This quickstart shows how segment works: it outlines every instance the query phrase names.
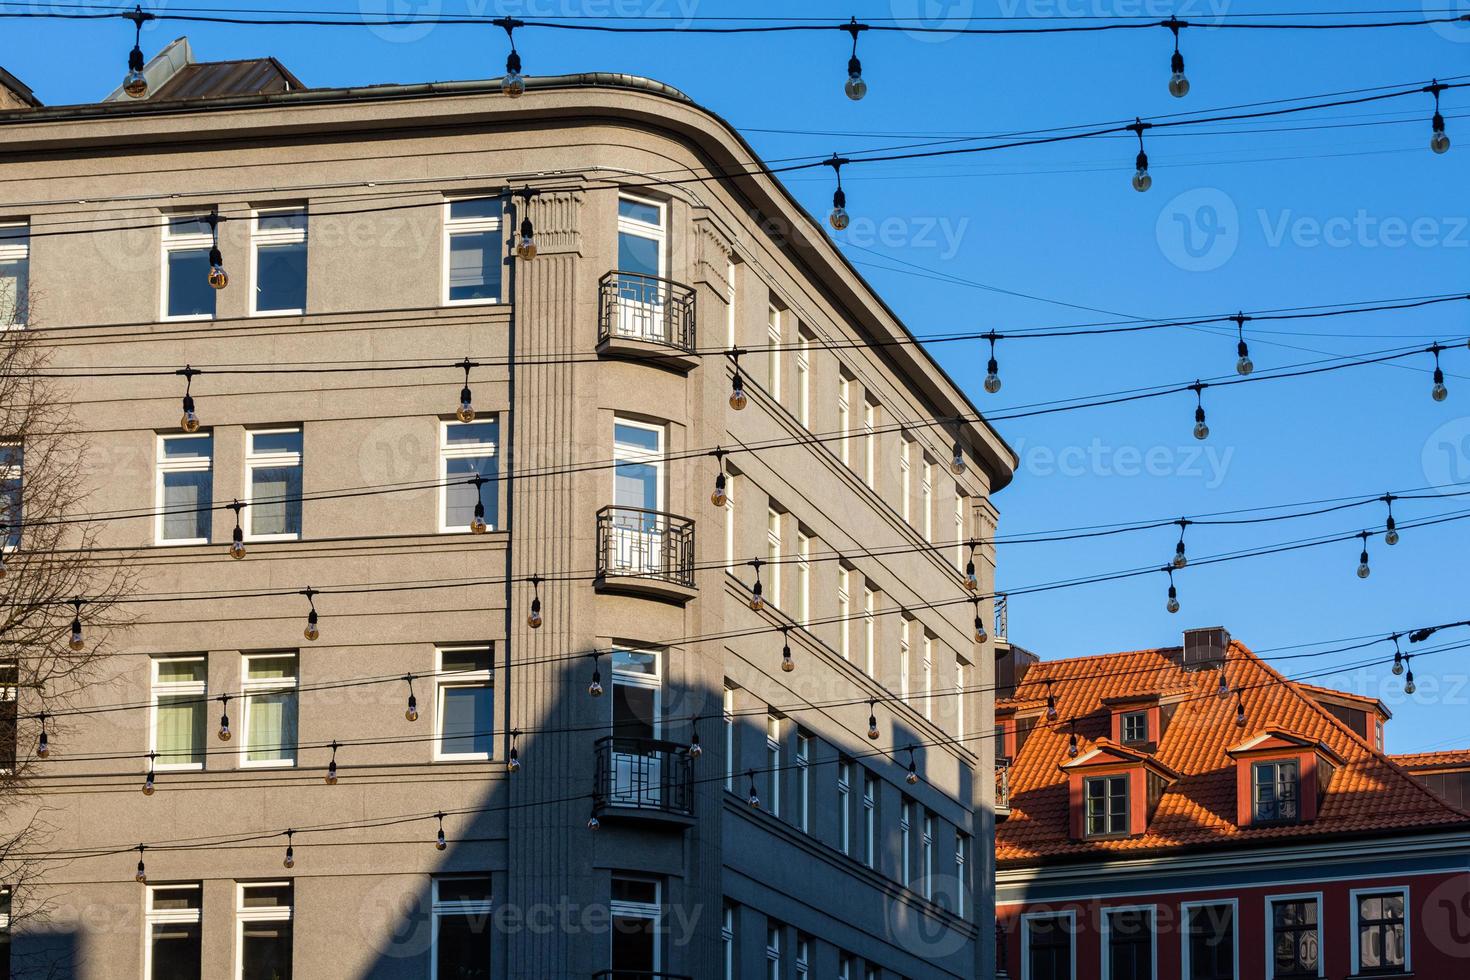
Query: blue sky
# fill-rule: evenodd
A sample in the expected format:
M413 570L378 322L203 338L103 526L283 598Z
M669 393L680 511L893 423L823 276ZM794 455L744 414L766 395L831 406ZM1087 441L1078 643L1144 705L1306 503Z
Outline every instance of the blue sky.
M1429 96L1148 137L1154 187L1144 195L1130 189L1134 138L1106 138L954 158L853 167L843 175L854 223L839 243L916 333L1017 328L1361 302L1467 290L1470 220L1464 164L1470 145L1465 95L1452 90L1442 100L1454 149L1440 157L1429 152ZM765 158L861 151L922 140L1100 123L1456 76L1470 53L1470 26L1372 32L1184 31L1182 46L1193 91L1181 101L1166 93L1171 42L1166 29L1047 37L963 37L865 33L860 44L870 94L859 104L843 97L847 35L621 36L527 29L516 36L529 75L613 69L670 82L735 124ZM996 498L1009 534L1409 490L1470 479L1470 303L1414 311L1270 324L1248 332L1257 371L1339 356L1459 339L1444 355L1450 399L1432 402L1429 358L1207 393L1211 438L1191 438L1193 403L1186 395L999 424L1023 460L1015 483ZM1014 598L1010 637L1048 658L1170 644L1184 627L1221 624L1268 656L1318 652L1311 644L1470 617L1464 595L1470 526L1452 522L1371 543L1373 576L1358 580L1356 541L1181 572L1182 612L1167 615L1162 574ZM507 48L499 30L460 27L324 29L162 24L145 31L145 53L186 32L203 61L275 54L310 86L498 76ZM938 345L933 352L985 410L1230 374L1236 339L1214 328L1001 344L1002 392L982 392L985 353L977 344ZM1060 24L1061 14L1178 16L1197 21L1309 7L1280 0L853 0L799 5L801 16L944 25ZM3 64L51 104L94 100L119 82L131 38L126 23L6 22ZM1470 650L1422 656L1412 698L1382 665L1315 679L1382 699L1394 710L1388 745L1394 752L1470 744ZM796 4L731 0L250 0L250 8L496 14L530 19L616 12L636 17L792 16ZM1007 589L1166 562L1176 535L1168 529L1084 541L1003 547L1000 582ZM1305 520L1189 533L1193 557L1382 526L1381 507ZM1318 673L1392 651L1391 647L1280 661L1287 674ZM1333 0L1333 10L1402 8L1409 19L1460 0ZM791 189L816 214L830 207L830 173L794 174ZM1402 501L1400 523L1470 509L1470 500ZM183 12L183 1L144 7Z

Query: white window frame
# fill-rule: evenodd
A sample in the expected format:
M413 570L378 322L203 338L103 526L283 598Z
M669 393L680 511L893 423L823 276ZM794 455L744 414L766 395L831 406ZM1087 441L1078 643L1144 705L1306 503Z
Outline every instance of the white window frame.
M850 399L852 380L844 374L840 374L837 389L838 429L842 436L839 442L839 457L845 465L851 466L851 441L850 437L851 421L851 404Z
M648 422L617 414L613 421L613 465L610 469L610 482L609 490L612 500L616 501L616 483L618 466L622 464L646 465L653 468L655 476L656 506L652 509L660 513L666 511L668 425ZM635 428L654 433L658 436L658 449L651 453L626 443L619 442L617 438L617 427Z
M724 786L727 791L734 792L735 760L735 735L734 702L735 688L726 683L723 690L722 717L725 738L724 739L725 769Z
M180 654L150 657L150 692L149 749L151 753L158 753L158 709L161 694L197 698L203 703L207 695L207 655L203 654ZM200 681L162 683L159 679L159 664L175 662L196 662L206 665L206 680ZM205 767L205 761L184 763L159 761L160 757L153 760L155 771L202 771ZM205 725L206 731L201 733L207 750L207 719Z
M933 897L933 854L934 832L934 815L926 809L924 813L921 835L922 867L923 879L923 894L925 899L932 901Z
M726 475L726 503L724 509L724 522L726 565L726 573L732 575L736 560L737 531L735 505L737 474L729 471Z
M865 583L864 588L864 607L863 611L865 672L871 677L875 677L876 665L876 624L875 620L876 608L876 592Z
M1384 886L1355 888L1349 890L1349 910L1351 965L1351 974L1355 976L1361 973L1359 931L1359 897L1397 893L1402 896L1404 908L1404 968L1401 974L1381 974L1386 977L1411 975L1413 970L1412 951L1412 910L1410 900L1410 885L1384 885ZM1322 913L1319 905L1319 930Z
M14 322L7 322L0 318L0 329L16 329L26 327L29 313L30 251L30 221L10 221L0 222L0 230L17 229L25 229L25 236L17 242L13 240L0 245L0 262L25 262L27 295L16 297L16 318Z
M878 405L865 399L863 412L864 440L864 481L870 489L876 489L877 451L877 419Z
M661 201L632 194L619 192L618 199L658 209L659 219L656 225L623 216L620 208L617 217L617 234L628 234L656 242L658 247L658 277L668 278L668 202Z
M234 934L235 940L235 966L234 977L238 980L243 974L244 940L244 930L247 923L256 922L293 922L295 897L293 881L277 881L236 882L236 904ZM291 904L283 907L247 908L244 903L245 891L253 888L290 886ZM295 971L295 961L294 948L296 939L293 926L292 937L292 954L293 974Z
M470 524L448 526L448 464L451 459L462 459L499 458L499 413L484 413L477 416L473 422L463 423L457 420L440 420L439 433L439 475L440 479L438 524L440 533L470 533ZM492 422L496 425L496 442L465 444L450 446L449 435L452 429ZM487 507L487 531L499 530L498 523L499 513L490 513Z
M1240 950L1239 946L1240 934L1239 905L1237 898L1224 898L1220 899L1191 901L1180 903L1180 929L1181 953L1180 957L1181 975L1186 980L1190 975L1191 964L1189 958L1190 937L1189 930L1190 913L1195 909L1227 906L1231 908L1232 937L1232 960L1234 980L1240 980Z
M922 507L921 524L922 535L925 541L932 544L934 540L933 511L934 464L929 460L926 453L921 465L921 503Z
M769 565L769 587L767 599L774 608L784 610L782 589L783 581L783 565L781 560L783 555L783 514L773 507L768 507L766 559Z
M766 335L769 346L767 368L767 392L773 400L780 404L782 395L782 366L781 361L783 337L783 310L772 301L768 301L768 311Z
M796 580L795 619L797 623L804 625L811 619L811 576L810 567L811 537L798 528L796 538L797 553L795 566Z
M899 463L900 489L900 512L903 519L906 523L912 523L912 484L911 463L912 441L906 436L900 437Z
M164 477L166 473L186 473L203 472L211 474L211 485L214 460L213 433L211 429L200 433L178 433L158 434L156 438L155 455L155 544L159 546L184 546L209 544L211 538L168 539L164 538L165 516L165 500ZM184 460L170 460L166 458L165 446L168 442L211 440L211 453L202 462L196 458ZM15 479L8 472L7 468L0 467L0 479ZM213 500L205 502L211 516Z
M811 782L810 751L812 737L805 733L798 731L796 738L795 761L799 813L798 826L804 832L810 832L810 786Z
M1146 912L1150 915L1151 980L1158 980L1159 959L1158 954L1159 906L1155 904L1136 904L1117 906L1104 906L1100 908L1100 920L1101 980L1113 980L1110 973L1111 958L1110 957L1111 930L1110 914L1117 912Z
M445 198L442 207L442 237L441 306L458 306L494 305L501 303L501 297L452 300L450 294L452 239L459 234L476 234L501 231L505 219L503 201L499 216L491 218L451 218L451 205L462 201L495 200L497 195L471 194ZM503 273L501 279L501 292L503 296L505 285Z
M795 360L796 412L797 418L801 425L810 430L811 426L811 414L810 383L811 379L810 356L811 339L804 330L797 328L797 346Z
M767 809L771 815L779 817L781 813L781 720L779 716L768 713L766 721L766 754L770 789Z
M849 569L839 566L837 574L837 624L839 631L839 652L844 661L851 661L850 637L851 627L851 604L850 591L851 573Z
M864 864L871 869L877 868L877 798L879 790L877 777L873 774L865 771L862 802L864 814Z
M622 901L611 901L609 907L610 916L651 920L654 924L653 963L652 972L656 974L663 970L663 954L662 943L664 910L662 902L664 891L663 882L634 876L618 876L628 880L636 880L654 885L655 892L653 904ZM609 947L611 943L612 929L609 929Z
M494 655L493 646L485 643L438 647L435 652L433 760L437 761L454 762L491 760L494 756L494 735L493 730L489 742L491 748L484 752L443 752L444 699L446 690L464 688L483 688L488 690L492 705L492 718L495 714ZM460 671L445 675L444 658L446 653L453 654L463 652L486 653L488 666L486 670Z
M782 929L780 925L772 922L768 922L767 929L767 940L765 950L766 976L775 980L780 980L782 973L782 954L781 950Z
M663 698L663 669L665 665L664 650L633 644L617 642L612 645L615 652L637 654L651 657L654 669L652 673L621 669L616 665L616 656L612 657L611 680L614 685L646 689L653 692L652 719L652 737L656 740L662 738ZM607 719L610 726L613 720L611 699L609 699Z
M296 650L245 654L241 658L241 742L239 765L243 768L290 768L296 765L299 746L299 709L300 656ZM253 695L287 693L292 693L296 698L296 707L298 727L297 742L287 753L285 746L280 746L282 759L254 760L249 759L250 714ZM289 657L293 660L295 667L290 679L249 679L250 662L256 660L283 659Z
M493 914L493 884L490 874L476 875L437 875L432 878L431 905L431 977L439 976L440 916L459 915L478 915L488 917ZM440 901L439 893L441 882L448 880L462 880L466 879L481 880L491 886L489 900ZM490 954L487 949L487 961Z
M971 837L962 830L955 828L955 859L957 884L956 895L956 915L963 920L966 915L966 895L970 885L968 877L969 856Z
M199 925L201 936L200 956L202 961L204 953L204 939L202 927L203 897L202 882L180 882L172 883L146 884L145 889L143 978L152 977L152 958L153 952L152 929L153 925ZM192 890L199 895L198 908L179 910L155 910L155 896L157 892L183 891ZM7 915L6 930L10 926Z
M928 634L926 629L922 644L922 660L923 696L924 701L922 713L927 720L933 720L934 684L933 640Z
M1031 922L1040 919L1066 919L1068 923L1068 935L1070 940L1069 975L1073 980L1077 977L1077 943L1076 912L1072 910L1054 912L1023 913L1021 917L1021 959L1020 972L1021 980L1032 980L1029 955Z
M810 976L811 948L811 939L804 937L798 937L796 945L794 969L795 969L795 980L809 980Z
M955 500L954 524L955 542L955 562L956 570L964 574L968 559L968 544L966 530L966 520L967 498L957 486ZM979 569L977 564L977 575Z
M850 954L844 953L839 953L837 980L851 980L851 970L853 963L853 958Z
M1310 901L1316 903L1317 917L1316 927L1318 942L1318 977L1325 977L1326 948L1323 935L1325 925L1323 892L1314 892L1283 894L1269 894L1264 897L1264 961L1266 969L1266 980L1275 980L1274 941L1274 902ZM1354 929L1354 947L1356 950L1356 929ZM1356 917L1356 902L1353 906L1353 916ZM1353 972L1357 972L1355 964Z
M900 614L899 673L899 688L900 698L911 706L910 676L911 662L910 631L913 624L905 612Z
M253 471L257 468L288 467L293 466L302 471L303 528L304 524L305 473L304 468L304 426L295 425L246 430L244 491L246 505L242 518L242 527L245 540L260 542L301 540L301 533L257 534L253 531L253 490ZM257 454L253 448L256 436L295 433L302 437L302 452Z
M732 261L727 261L726 272L726 321L727 347L734 349L737 345L737 307L736 264Z
M836 786L838 802L839 830L839 848L842 853L850 855L851 849L851 806L850 791L852 762L841 759L838 764Z
M211 212L203 211L185 211L174 213L165 213L160 216L161 228L160 305L160 322L199 322L215 320L218 315L218 301L216 297L216 312L212 314L200 314L170 315L168 307L170 279L169 253L176 251L187 251L208 250L214 247L214 236L207 232L184 235L171 234L172 221L179 219L204 221Z
M308 240L309 212L305 204L290 206L277 206L252 209L251 214L250 268L249 311L251 316L279 316L304 315L306 308L262 311L258 309L259 251L261 246L306 244ZM300 213L305 220L301 229L278 229L263 232L260 228L260 217Z
M735 909L730 905L723 905L721 934L724 980L736 980L734 972L735 922Z
M905 887L909 887L912 880L912 857L911 853L912 841L911 836L913 800L905 796L901 802L899 823L900 839L899 843L900 851L900 884Z
M962 660L956 659L956 676L954 693L956 698L955 736L957 741L963 743L967 738L965 705L967 696L966 688L967 684L968 665Z

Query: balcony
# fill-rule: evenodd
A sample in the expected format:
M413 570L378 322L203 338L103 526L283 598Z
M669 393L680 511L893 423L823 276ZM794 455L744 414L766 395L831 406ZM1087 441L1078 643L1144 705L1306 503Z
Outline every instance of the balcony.
M994 806L995 818L997 822L1004 822L1011 814L1011 802L1009 772L1009 762L995 762L995 802Z
M607 506L597 512L597 576L595 584L599 591L626 593L682 604L697 595L694 578L694 522L689 519L657 511L629 507Z
M596 780L594 808L600 819L623 818L671 823L686 826L692 823L693 795L692 760L686 746L660 740L607 735L597 741Z
M604 275L600 281L598 354L649 361L687 372L699 362L695 354L695 293L693 289L667 279L634 273L614 271Z

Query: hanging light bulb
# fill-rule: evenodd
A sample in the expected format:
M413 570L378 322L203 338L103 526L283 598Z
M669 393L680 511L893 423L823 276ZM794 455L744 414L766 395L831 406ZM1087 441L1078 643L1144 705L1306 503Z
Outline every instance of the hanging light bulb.
M155 761L158 754L154 751L150 751L147 757L149 761L144 783L142 789L143 795L148 796L154 795L155 790Z
M716 458L718 471L714 484L714 489L710 498L712 504L717 508L723 508L728 504L727 479L724 466L724 458L727 454L722 448L718 448L711 454Z
M228 713L228 703L230 699L228 695L223 695L218 698L222 706L222 712L218 732L219 741L226 742L231 741L232 735Z
M739 411L744 410L748 402L742 375L739 366L739 357L742 351L732 350L729 355L732 359L734 368L731 393L729 397L729 404L732 410Z
M951 466L951 471L954 476L962 476L966 472L967 466L962 447L959 441L955 441L953 448Z
M466 358L458 365L464 372L464 385L460 394L460 400L456 413L456 418L462 423L469 423L475 421L476 413L472 403L472 395L470 387L470 373L472 368L478 365Z
M595 652L591 655L594 665L591 680L587 688L589 696L596 698L602 696L604 692L600 674L600 654Z
M293 843L294 831L289 829L285 833L288 841L283 861L283 867L287 869L293 869L295 865L294 848Z
M488 525L486 519L486 510L483 498L483 486L488 480L477 472L475 476L466 481L476 489L476 501L472 514L472 518L469 527L472 534L485 534L488 530Z
M207 281L210 287L217 291L227 287L229 278L224 268L222 253L218 243L218 225L222 218L216 211L205 217L206 223L211 227L212 243L208 255L209 270L207 276Z
M1170 582L1167 593L1166 610L1172 614L1178 613L1181 608L1176 587L1173 581L1173 568L1168 568Z
M413 688L414 675L406 674L403 679L406 683L408 687L408 695L406 709L404 715L405 719L410 722L417 722L419 715L417 708L417 703Z
M527 619L527 626L533 630L541 628L544 622L541 611L541 601L539 595L539 585L542 580L539 576L532 576L530 581L533 586L533 597Z
M1434 356L1433 386L1431 394L1434 401L1439 402L1446 401L1448 390L1444 382L1444 374L1440 366L1439 355L1444 348L1436 343L1430 348Z
M444 814L442 811L435 814L438 824L435 846L436 850L443 851L447 849L447 842L443 826Z
M46 728L46 722L48 715L43 712L39 716L40 728L37 745L36 754L39 758L45 759L50 755L50 749L48 734Z
M1152 124L1142 124L1140 119L1136 118L1135 123L1127 128L1135 132L1138 138L1139 150L1136 159L1136 171L1132 179L1132 187L1139 192L1145 192L1152 187L1152 179L1148 172L1148 158L1143 145L1143 131Z
M1388 509L1385 525L1384 543L1390 546L1394 546L1401 540L1392 511L1392 503L1395 498L1392 494L1387 494L1382 498Z
M526 215L520 223L519 234L516 249L517 257L522 260L529 261L535 258L538 250L534 234L534 228L530 217ZM527 195L527 208L529 205L529 195Z
M74 609L74 617L71 624L68 646L74 652L79 652L83 650L85 645L80 617L80 613L83 603L82 598L76 598L71 601Z
M523 26L521 21L508 18L503 18L492 21L494 25L502 27L506 31L510 44L510 51L507 58L505 73L501 82L502 94L513 99L521 97L526 91L526 80L522 73L522 61L515 47L513 31L516 27Z
M833 208L829 215L829 224L835 231L843 231L850 225L850 217L846 209L846 196L841 183L841 167L850 161L834 155L830 160L826 161L828 165L833 167L836 180L836 187L833 197Z
M1241 695L1241 691L1237 690L1237 702L1235 722L1236 726L1241 728L1245 727L1247 720L1246 712Z
M754 770L748 770L749 787L747 801L749 806L754 809L759 809L761 804L754 777Z
M1197 395L1197 406L1194 414L1195 420L1193 435L1198 440L1204 440L1209 436L1210 430L1206 422L1206 414L1202 404L1202 392L1208 385L1198 380L1188 388Z
M587 819L586 826L589 831L596 831L600 829L601 825L596 812L596 802L594 798L588 820Z
M1413 695L1416 691L1416 686L1412 670L1410 657L1405 657L1407 667L1407 671L1405 679L1404 691L1406 695Z
M514 729L511 733L511 744L508 755L507 769L511 773L515 773L519 771L521 767L518 750L518 740L520 732Z
M1180 519L1177 523L1180 528L1180 537L1177 543L1172 561L1173 568L1181 569L1187 566L1188 562L1185 541L1185 530L1190 522L1186 519Z
M141 47L141 28L144 22L154 19L154 14L144 12L139 4L134 12L122 14L124 17L133 21L135 25L135 44L128 57L128 70L122 84L122 90L129 97L135 99L144 98L148 93L148 83L144 73L145 62Z
M692 733L691 738L691 743L688 750L691 759L697 759L702 756L703 752L697 725L698 726L700 719L697 717L691 720Z
M878 740L881 734L878 727L875 712L876 701L870 699L870 715L868 721L868 728L867 735L870 740Z
M852 40L852 53L848 63L848 76L844 86L845 95L852 101L861 101L867 93L867 85L861 74L862 70L860 61L857 55L857 41L859 33L867 29L867 25L859 24L854 17L848 25L842 25L841 29L851 34Z
M965 572L965 588L971 592L978 592L979 585L974 558L977 543L973 540L969 542L969 557L967 561Z
M330 746L332 753L324 780L327 785L336 785L338 781L338 764L336 758L337 751L340 745L334 739Z
M319 626L319 617L314 605L314 596L320 593L309 587L300 594L308 598L309 608L306 626L303 633L304 638L310 641L315 641L320 637Z
M186 379L186 389L182 401L182 413L180 421L180 429L186 433L192 434L198 432L200 426L200 422L191 392L192 379L203 372L187 365L184 369L178 370L176 374Z
M1356 575L1361 579L1367 579L1371 573L1367 548L1369 533L1365 531L1359 533L1363 543L1360 555L1360 562L1357 568Z
M986 335L990 345L990 352L987 364L987 373L983 385L986 392L992 394L998 393L1002 388L1002 382L998 373L998 362L995 352L995 343L999 336L992 331Z
M145 883L147 879L144 857L146 846L140 843L136 848L140 856L136 867L135 880L140 883Z
M1069 736L1067 754L1069 758L1076 758L1079 753L1079 743L1077 735L1075 731L1075 722L1073 728Z
M1398 644L1398 639L1396 635L1393 639L1395 646L1395 651L1391 671L1394 676L1401 676L1405 670L1403 654Z
M990 638L984 623L984 619L982 615L980 601L979 597L974 597L971 599L974 609L974 632L975 642L980 643L984 643Z
M1238 335L1236 373L1241 376L1248 376L1254 371L1254 365L1249 353L1249 348L1243 336L1243 323L1251 318L1239 312L1235 317L1230 318L1237 323Z
M235 526L232 531L232 538L229 553L233 560L242 560L246 555L246 549L243 538L243 531L241 523L241 512L246 505L236 498L228 508L234 512Z
M917 785L920 779L917 771L913 747L911 746L909 750L910 759L905 779L908 785Z
M1049 678L1046 682L1047 695L1046 696L1046 720L1049 722L1055 722L1058 717L1057 702L1054 694L1052 691L1052 682Z
M1434 113L1432 119L1432 135L1430 143L1430 147L1435 154L1442 154L1447 152L1450 147L1450 141L1445 132L1445 122L1440 110L1440 93L1446 86L1438 83L1436 78L1426 90L1433 94L1434 102Z
M788 627L782 627L783 639L783 648L782 655L781 670L788 673L794 671L795 667L789 642Z
M1190 84L1184 72L1184 59L1179 49L1179 31L1181 27L1188 26L1186 22L1179 21L1172 16L1163 25L1170 28L1174 37L1174 49L1171 60L1171 74L1168 84L1168 90L1171 95L1177 98L1182 98L1190 92Z
M1231 692L1227 682L1226 672L1223 666L1219 669L1219 683L1217 689L1217 697L1221 700L1225 700L1229 698Z
M752 611L761 612L765 607L763 596L763 588L760 576L760 567L766 563L759 559L754 559L750 563L754 570L755 580L751 590L751 596L749 600L749 606Z

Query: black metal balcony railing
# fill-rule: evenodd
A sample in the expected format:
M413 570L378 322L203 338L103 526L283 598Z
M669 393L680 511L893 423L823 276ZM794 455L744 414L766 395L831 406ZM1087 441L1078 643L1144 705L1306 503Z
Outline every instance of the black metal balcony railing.
M690 287L662 278L635 273L615 271L605 274L600 281L600 306L599 343L620 339L650 342L683 351L693 351L695 343L695 291Z
M692 762L687 747L675 743L653 739L607 736L597 741L596 806L600 809L613 808L643 810L682 816L692 816L693 799Z
M597 512L598 578L629 577L652 579L694 589L694 522L689 519L657 511L608 505Z

